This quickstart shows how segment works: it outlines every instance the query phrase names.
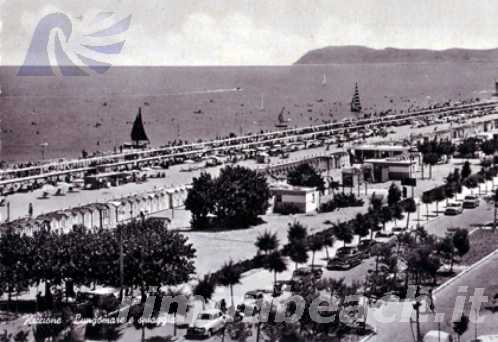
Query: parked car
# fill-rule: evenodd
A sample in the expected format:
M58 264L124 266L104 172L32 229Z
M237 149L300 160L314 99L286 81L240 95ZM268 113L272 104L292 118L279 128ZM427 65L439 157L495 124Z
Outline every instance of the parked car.
M467 195L469 196L465 196L462 206L464 207L462 208L470 209L479 207L480 203L479 197L471 195Z
M353 268L361 264L362 259L361 257L347 258L339 258L335 257L337 258L330 259L327 264L327 269L332 270L348 270Z
M452 342L453 340L451 334L448 333L444 331L432 330L425 334L424 339L423 337L423 342Z
M463 211L463 207L461 203L455 202L449 202L447 206L445 211L445 215L457 215L462 213Z
M199 313L196 319L193 323L187 330L186 337L209 337L223 329L228 319L220 310L216 309L212 309L210 310L206 310Z
M388 232L380 231L375 234L376 239L377 238L390 238L394 236L395 235L391 232Z
M315 279L319 279L322 275L323 274L323 270L319 267L315 265L313 268L310 266L301 267L297 269L293 272L292 281L296 282L300 281L309 277L314 277Z
M391 229L392 233L397 234L405 232L408 229L405 227L394 227Z
M237 310L241 312L247 313L251 313L256 314L259 309L264 301L266 300L270 301L272 296L273 292L272 290L264 289L255 289L257 290L252 290L245 293L244 297L243 302L237 306Z
M370 239L364 239L360 241L357 247L359 251L363 253L366 257L369 257L374 246L378 244L376 240Z
M364 253L360 251L357 247L345 246L347 247L341 247L337 250L336 254L336 258L363 258L364 254Z

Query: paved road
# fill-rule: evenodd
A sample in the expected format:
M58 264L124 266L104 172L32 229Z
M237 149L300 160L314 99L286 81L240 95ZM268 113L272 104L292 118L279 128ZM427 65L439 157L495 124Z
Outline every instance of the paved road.
M451 323L454 319L453 314L454 309L460 307L457 303L457 297L462 296L467 303L465 310L466 314L469 315L469 308L470 298L474 293L474 289L479 288L488 289L495 288L498 283L497 265L498 259L498 253L486 262L476 268L465 274L450 285L435 293L435 301L436 313L440 315L444 315L441 320L441 330L452 332ZM396 304L390 304L374 311L369 314L369 321L377 327L379 333L370 341L375 342L385 342L390 341L409 342L413 341L413 337L408 318L413 313L410 302L404 305ZM481 309L481 319L484 321L478 324L478 335L491 333L498 334L498 315L486 311ZM435 323L432 315L427 315L428 318L426 323L422 324L421 329L423 334L429 330L437 330L437 323ZM465 341L469 340L473 337L475 325L471 323L466 334L464 334L461 340ZM390 315L394 313L398 319L390 323L382 322L382 315ZM464 288L468 291L458 292ZM458 311L455 317L459 317ZM404 314L401 313L404 308ZM403 321L399 320L404 317Z

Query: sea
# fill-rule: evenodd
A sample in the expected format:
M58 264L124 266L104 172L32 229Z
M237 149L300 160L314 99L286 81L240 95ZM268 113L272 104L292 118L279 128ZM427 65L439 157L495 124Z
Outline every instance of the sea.
M498 75L496 63L434 63L390 64L359 64L219 67L154 67L114 66L107 73L78 77L48 76L17 76L17 66L0 66L0 159L4 161L26 161L30 160L78 157L82 152L109 151L130 139L131 126L140 106L146 131L153 146L159 146L175 140L195 141L225 136L231 133L238 135L274 129L281 110L290 127L320 124L358 115L350 112L349 105L357 81L364 113L380 112L391 109L399 111L449 101L457 101L470 98L489 98L494 92L494 81Z

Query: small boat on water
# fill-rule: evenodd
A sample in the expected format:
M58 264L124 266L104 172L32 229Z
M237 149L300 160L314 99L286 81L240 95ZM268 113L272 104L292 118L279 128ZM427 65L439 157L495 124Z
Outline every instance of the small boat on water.
M142 145L146 145L150 143L150 141L146 134L142 118L142 114L141 107L139 107L137 116L136 117L132 127L131 135L131 139L132 141L137 147Z
M327 78L325 73L324 72L322 82L322 86L326 86L327 84Z
M260 111L264 111L265 110L264 103L264 96L262 93L260 100L260 108L259 106Z
M275 123L275 127L280 128L287 128L288 126L288 119L287 121L284 117L285 106L284 108L283 106L278 116L278 120L276 124Z

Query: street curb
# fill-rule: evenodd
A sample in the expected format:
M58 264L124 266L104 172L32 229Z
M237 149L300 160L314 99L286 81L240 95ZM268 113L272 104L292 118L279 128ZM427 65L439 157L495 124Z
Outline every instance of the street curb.
M451 284L455 281L459 279L466 274L476 268L482 264L486 262L493 257L498 254L498 249L495 250L478 261L471 265L454 277L449 279L445 282L433 290L433 292L436 296L437 292L438 292L442 290Z

